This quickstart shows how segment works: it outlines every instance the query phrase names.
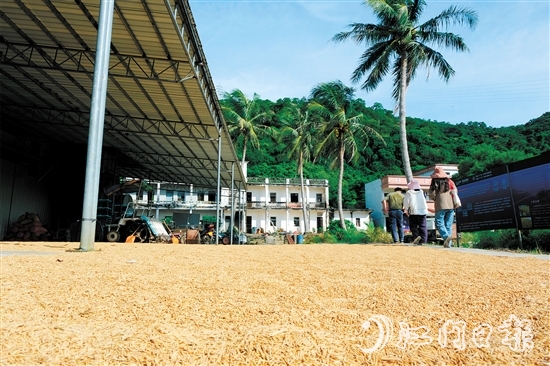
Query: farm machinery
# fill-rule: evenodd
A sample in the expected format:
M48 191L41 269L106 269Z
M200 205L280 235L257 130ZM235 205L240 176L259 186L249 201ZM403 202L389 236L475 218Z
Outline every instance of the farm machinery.
M170 242L172 236L169 228L165 223L157 219L150 217L150 209L149 205L143 205L133 202L130 192L137 192L139 196L144 187L148 188L146 183L138 179L113 186L105 190L106 195L110 196L116 193L127 193L123 197L122 203L123 211L119 216L115 218L109 214L109 220L103 226L104 231L108 242L121 242L131 238L131 242L145 243L156 242ZM114 222L110 221L114 218Z
M134 205L131 201L127 206L124 216L115 224L106 224L107 230L106 238L108 242L118 242L123 241L132 236L132 242L144 243L155 242L171 242L171 234L164 222L147 216L143 214L139 216L134 216L135 210Z

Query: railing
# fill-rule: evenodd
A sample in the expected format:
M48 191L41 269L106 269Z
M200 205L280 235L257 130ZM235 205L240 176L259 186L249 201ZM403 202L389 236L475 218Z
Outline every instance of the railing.
M328 207L328 202L317 202L315 203L310 203L309 205L310 209L327 209Z
M296 178L270 178L252 177L248 177L247 180L247 184L254 185L285 185L300 186L301 184L300 179ZM304 179L304 186L317 186L328 187L328 180L322 179Z
M275 209L280 208L278 209L283 209L287 208L287 203L285 202L268 202L267 204L268 208L272 208Z
M177 209L212 208L216 207L217 203L216 201L200 201L192 200L194 201L176 200L154 201L141 200L137 200L132 204L137 208L148 208L152 209L154 208ZM225 207L230 207L232 200L228 200L221 205ZM239 204L236 200L235 203L238 207Z
M180 201L176 200L172 201L155 201L149 202L145 200L138 200L133 203L134 208L138 209L154 209L158 208L173 209L183 209L208 208L212 208L216 206L218 202L212 201ZM280 209L302 209L303 203L301 202L275 202L253 201L251 202L246 202L246 207L250 209L263 209L267 208ZM327 202L317 202L313 203L311 202L306 204L306 206L309 210L320 209L324 209L328 208ZM231 202L223 205L230 208Z
M287 209L285 208L292 209L302 209L304 203L300 202L271 202L257 201L252 202L247 202L245 206L249 209L259 209L272 208ZM309 210L322 209L327 209L328 207L327 202L318 202L314 203L309 203L305 205Z
M266 178L254 177L248 177L247 180L247 184L260 185L266 184Z

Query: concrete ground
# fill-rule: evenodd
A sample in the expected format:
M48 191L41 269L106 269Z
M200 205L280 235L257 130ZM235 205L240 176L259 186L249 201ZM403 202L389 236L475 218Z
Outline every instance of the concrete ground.
M460 248L456 247L448 248L443 248L442 246L432 245L423 245L422 247L432 248L432 249L476 254L494 256L522 258L535 258L545 260L550 260L550 255L536 254L506 251L492 250L469 248ZM0 257L18 255L48 255L57 254L54 252L25 251L0 250ZM377 246L416 246L412 244L373 244Z
M525 258L536 258L546 260L550 260L550 255L536 254L525 253L517 252L504 251L479 249L471 248L459 248L455 247L449 248L445 248L438 246L431 246L434 248L448 251L467 252L467 253L480 254L494 256L510 257Z

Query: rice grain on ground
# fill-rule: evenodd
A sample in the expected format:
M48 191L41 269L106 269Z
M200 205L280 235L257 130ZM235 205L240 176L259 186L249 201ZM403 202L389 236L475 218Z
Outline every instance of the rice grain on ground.
M31 251L32 255L0 257L1 313L0 365L56 364L70 365L127 364L184 365L367 365L550 365L549 263L538 259L495 257L417 247L354 245L264 245L246 246L96 243L94 252L74 252L80 243L0 243L1 250Z

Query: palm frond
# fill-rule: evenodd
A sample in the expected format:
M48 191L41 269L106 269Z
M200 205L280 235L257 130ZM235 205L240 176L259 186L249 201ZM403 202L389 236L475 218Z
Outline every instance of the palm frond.
M425 56L425 61L429 67L431 67L437 70L439 75L444 81L448 82L453 75L454 77L455 71L451 66L445 59L442 54L426 46L423 46L423 53Z
M408 5L409 9L409 18L411 22L411 23L416 24L419 20L419 19L423 12L426 5L426 2L423 0L414 0L409 2L411 3Z
M373 10L375 16L382 22L397 18L397 15L393 5L397 2L396 1L378 0L364 0L365 4Z
M418 38L424 43L431 43L458 51L462 52L469 51L469 50L462 37L459 36L452 33L444 32L430 32L418 31Z
M389 70L392 56L396 51L390 47L393 43L389 41L387 42L380 43L370 48L364 52L359 61L359 65L352 74L351 81L356 82L362 79L365 74L369 73L366 80L362 85L361 88L367 91L374 90L386 75Z
M465 25L472 29L476 28L478 21L478 15L476 11L472 9L464 7L451 6L435 17L418 26L418 29L424 32L437 32L443 27L447 28L452 25Z
M368 45L389 40L392 36L392 28L385 25L368 24L358 23L353 23L348 26L352 28L350 31L337 33L331 40L338 43L346 40L351 39L357 44L365 43L368 47Z

